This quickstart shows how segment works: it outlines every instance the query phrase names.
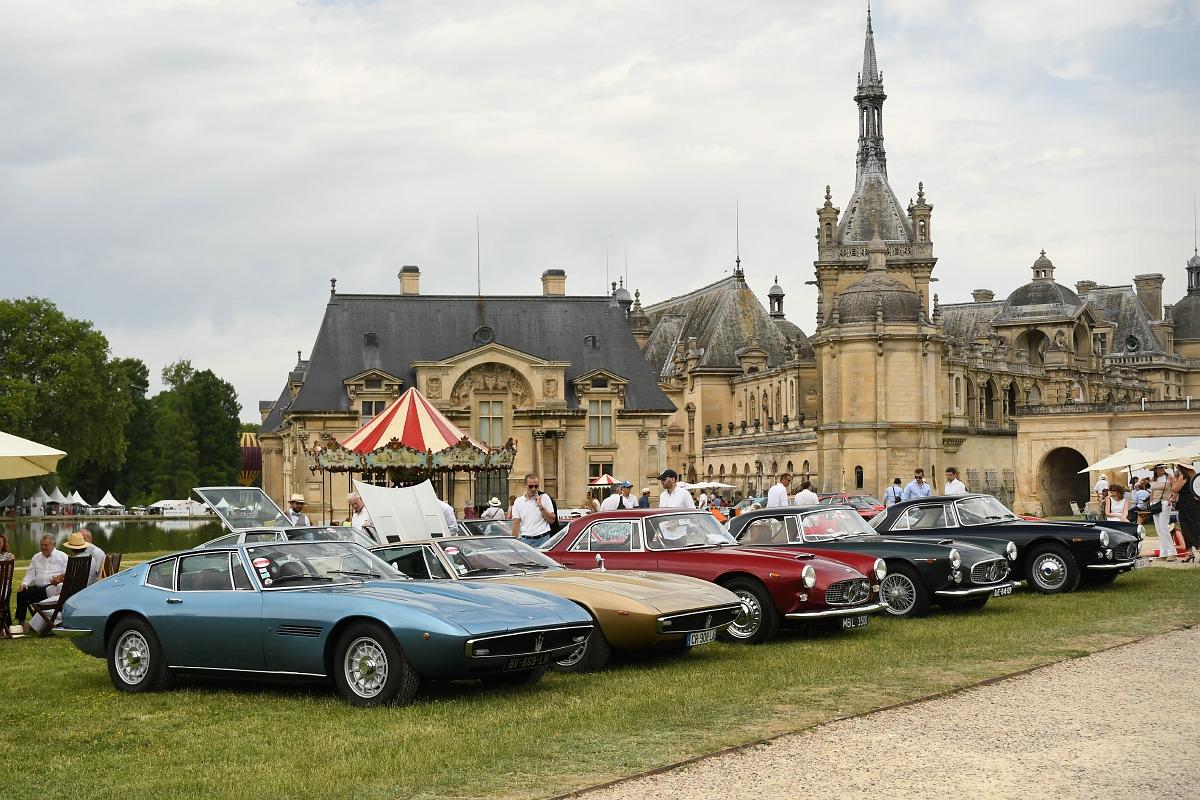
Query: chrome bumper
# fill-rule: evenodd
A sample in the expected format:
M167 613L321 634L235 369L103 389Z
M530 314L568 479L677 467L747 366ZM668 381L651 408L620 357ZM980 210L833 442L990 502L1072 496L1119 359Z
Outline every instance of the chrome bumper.
M797 612L786 614L784 619L795 620L808 620L828 618L836 618L874 613L886 608L886 603L877 602L864 606L830 609L822 611L808 612Z
M1136 559L1133 560L1108 564L1109 563L1102 564L1086 565L1086 569L1099 570L1111 570L1132 569L1136 563Z
M1011 587L1015 590L1019 586L1019 582L1015 581L1009 581L1003 583L982 587L978 587L967 589L945 590L934 591L934 595L940 597L957 598L974 596L992 593L994 590Z
M53 628L51 632L55 637L72 638L76 638L90 636L93 632L89 629L79 629L57 628Z

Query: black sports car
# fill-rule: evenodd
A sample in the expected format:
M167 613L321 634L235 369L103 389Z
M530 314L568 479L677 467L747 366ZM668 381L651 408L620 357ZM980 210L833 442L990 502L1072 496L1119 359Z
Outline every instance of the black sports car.
M1149 559L1139 559L1140 539L1136 536L1089 522L1053 521L1030 521L1019 518L991 495L967 494L955 496L935 496L896 503L870 521L874 529L889 536L950 538L969 541L976 537L1008 539L1016 543L1019 552L1013 571L1028 581L1030 587L1045 594L1073 591L1082 580L1095 584L1109 583L1122 573L1149 564Z

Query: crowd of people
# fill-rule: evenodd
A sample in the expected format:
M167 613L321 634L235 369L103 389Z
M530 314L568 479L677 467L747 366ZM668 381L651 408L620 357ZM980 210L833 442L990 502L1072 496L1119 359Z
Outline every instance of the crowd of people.
M1096 499L1106 520L1135 522L1147 537L1152 532L1158 536L1159 556L1170 561L1180 560L1194 563L1200 548L1200 497L1197 493L1197 471L1194 464L1154 464L1150 475L1132 479L1129 486L1110 482L1106 474L1102 474L1093 488ZM1171 524L1172 513L1177 515L1177 523Z

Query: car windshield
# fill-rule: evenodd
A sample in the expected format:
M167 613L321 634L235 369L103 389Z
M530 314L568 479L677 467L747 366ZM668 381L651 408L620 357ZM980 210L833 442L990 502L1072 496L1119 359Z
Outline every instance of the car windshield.
M961 524L965 526L986 524L991 522L1004 521L1016 519L1015 515L999 501L991 496L982 495L967 497L957 502L956 507Z
M803 542L810 543L834 540L850 536L877 535L875 531L857 512L844 508L832 508L824 510L800 515L797 521L798 531L789 530L789 541L795 543Z
M378 543L360 529L349 526L325 526L323 527L309 527L288 529L285 533L286 537L289 541L335 541L352 542L367 548L374 546Z
M397 570L357 544L332 541L258 545L246 548L246 552L262 585L267 588L291 588L345 583L358 580L384 578L395 580L405 579Z
M847 503L857 509L873 509L884 505L874 497L869 495L849 495Z
M218 515L229 529L239 531L255 528L270 527L277 527L284 524L283 513L260 487L208 487L195 489L195 493Z
M652 550L661 550L736 545L737 541L708 513L698 512L647 517L645 521L646 527L646 546Z
M513 521L506 519L488 520L478 519L476 520L465 520L459 523L466 535L477 536L512 536Z
M521 574L532 571L537 572L548 570L561 569L559 564L532 547L511 537L485 537L487 538L445 540L436 542L461 577L490 575Z

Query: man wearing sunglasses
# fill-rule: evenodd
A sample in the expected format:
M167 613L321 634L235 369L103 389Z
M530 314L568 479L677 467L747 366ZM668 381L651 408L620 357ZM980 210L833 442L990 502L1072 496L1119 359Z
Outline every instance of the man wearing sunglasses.
M902 494L902 500L906 501L930 496L932 492L931 486L924 481L924 472L922 468L916 468L914 471L914 480L907 484Z
M525 492L514 501L511 511L511 516L514 521L513 528L513 535L529 545L537 547L552 535L552 524L557 521L553 503L550 497L540 491L540 478L535 474L531 473L525 476Z

